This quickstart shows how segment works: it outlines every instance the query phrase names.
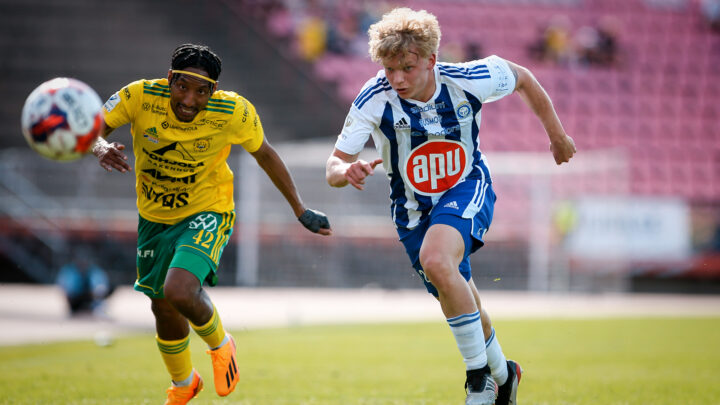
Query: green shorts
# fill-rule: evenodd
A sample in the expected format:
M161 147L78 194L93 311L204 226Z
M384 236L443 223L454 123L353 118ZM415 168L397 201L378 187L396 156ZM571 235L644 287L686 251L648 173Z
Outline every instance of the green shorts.
M164 298L163 288L168 269L176 267L184 269L194 274L200 281L201 285L205 280L211 287L217 284L217 267L222 253L231 235L235 218L235 211L225 213L203 212L193 215L174 225L152 222L140 217L138 222L137 267L137 279L133 288L152 298Z

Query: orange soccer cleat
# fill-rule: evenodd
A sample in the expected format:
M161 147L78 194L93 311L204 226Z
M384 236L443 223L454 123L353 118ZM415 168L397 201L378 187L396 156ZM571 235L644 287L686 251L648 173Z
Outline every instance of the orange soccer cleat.
M236 358L236 346L233 337L227 333L228 340L226 344L214 350L207 351L211 356L213 368L215 389L218 395L222 396L226 396L232 392L239 380Z
M192 399L196 397L203 388L203 381L199 374L193 369L193 379L191 384L187 386L182 386L180 387L173 385L166 391L168 395L165 405L185 405Z

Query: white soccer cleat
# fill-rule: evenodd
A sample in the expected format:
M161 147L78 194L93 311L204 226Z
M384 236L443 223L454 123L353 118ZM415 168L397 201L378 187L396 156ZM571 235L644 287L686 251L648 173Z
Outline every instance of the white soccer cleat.
M466 397L465 405L494 405L498 394L498 388L497 384L492 377L489 367L485 366L484 368L475 370L468 370L465 386L467 396Z

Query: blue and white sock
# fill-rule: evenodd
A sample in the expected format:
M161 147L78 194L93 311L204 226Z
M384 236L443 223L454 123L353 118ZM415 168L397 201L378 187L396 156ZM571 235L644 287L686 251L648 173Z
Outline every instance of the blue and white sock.
M486 352L489 367L490 367L493 378L500 387L502 385L507 381L508 375L506 358L502 350L493 327L491 337L485 342Z
M447 319L447 321L452 331L461 354L466 365L466 370L480 369L487 365L488 358L486 354L486 349L479 310L473 313L465 314Z

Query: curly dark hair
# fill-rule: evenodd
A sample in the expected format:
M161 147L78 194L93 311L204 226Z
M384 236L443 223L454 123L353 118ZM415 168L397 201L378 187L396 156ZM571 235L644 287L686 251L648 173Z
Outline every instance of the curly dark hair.
M212 80L217 80L221 72L222 65L221 60L218 55L213 52L210 48L204 45L188 44L179 45L173 52L171 64L171 69L176 70L181 70L190 67L204 69ZM173 82L177 76L173 75Z

